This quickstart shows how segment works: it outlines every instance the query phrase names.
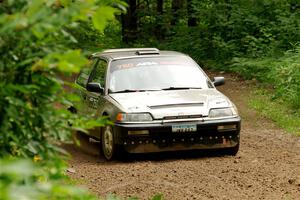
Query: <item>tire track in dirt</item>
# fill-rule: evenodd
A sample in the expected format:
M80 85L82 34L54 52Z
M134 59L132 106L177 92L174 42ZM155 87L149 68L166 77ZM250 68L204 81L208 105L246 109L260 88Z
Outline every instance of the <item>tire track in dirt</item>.
M220 156L214 153L198 151L151 154L144 154L137 156L133 156L121 161L106 162L101 156L97 155L99 143L93 142L83 139L81 148L70 145L64 145L73 157L69 162L72 169L68 174L98 195L104 197L109 193L115 193L124 198L132 196L136 196L142 199L147 199L157 193L162 193L165 199L171 200L196 199L285 199L300 199L300 137L289 135L277 127L269 120L259 116L251 109L247 105L250 95L252 84L241 81L235 75L223 74L226 78L226 85L217 88L228 96L237 106L242 117L241 144L240 150L237 156ZM210 72L211 76L216 75Z

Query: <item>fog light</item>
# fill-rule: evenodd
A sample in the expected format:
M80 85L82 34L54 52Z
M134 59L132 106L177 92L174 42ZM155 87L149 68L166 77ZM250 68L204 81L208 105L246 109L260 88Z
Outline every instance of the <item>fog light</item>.
M221 125L217 127L218 131L222 132L223 131L230 131L237 130L237 126L235 124L233 125Z
M149 133L149 131L147 130L137 130L135 131L128 131L128 135L148 135Z

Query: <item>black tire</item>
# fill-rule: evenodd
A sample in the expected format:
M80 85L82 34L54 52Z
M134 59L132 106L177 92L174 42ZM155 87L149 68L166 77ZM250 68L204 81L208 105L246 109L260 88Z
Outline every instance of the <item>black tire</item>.
M239 142L235 147L227 148L225 152L227 154L225 155L236 156L237 152L238 154L239 148Z
M78 113L77 112L77 109L75 107L71 106L70 107L69 106L67 110L74 114Z
M112 160L117 157L118 153L118 145L115 144L115 140L114 139L115 135L113 127L111 125L107 125L101 129L101 152L105 159L109 161Z

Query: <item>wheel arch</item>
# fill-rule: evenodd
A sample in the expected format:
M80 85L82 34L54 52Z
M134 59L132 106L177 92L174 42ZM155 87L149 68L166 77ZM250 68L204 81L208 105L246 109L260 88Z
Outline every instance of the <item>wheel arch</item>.
M70 106L66 109L72 113L76 114L77 113L77 109L73 106Z
M108 119L110 119L110 115L109 112L105 111L103 111L101 115L101 117L108 117ZM100 129L100 138L102 138L102 134L104 127L105 126L101 126Z

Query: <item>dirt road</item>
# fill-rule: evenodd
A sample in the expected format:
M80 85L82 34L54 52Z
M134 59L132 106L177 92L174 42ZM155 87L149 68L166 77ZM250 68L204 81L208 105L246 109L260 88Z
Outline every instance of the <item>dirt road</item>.
M97 143L90 143L84 142L82 149L72 146L66 146L67 150L72 154L73 158L70 162L71 169L68 174L98 195L104 197L109 193L115 193L124 198L136 196L142 199L147 199L157 193L162 193L165 199L171 200L198 199L279 199L287 200L300 199L300 138L286 134L269 120L260 117L246 105L251 90L250 86L231 75L225 75L227 82L218 89L225 93L237 106L242 117L241 146L238 155L234 157L228 156L209 155L205 152L170 153L143 155L120 161L106 162L101 156L97 155Z

